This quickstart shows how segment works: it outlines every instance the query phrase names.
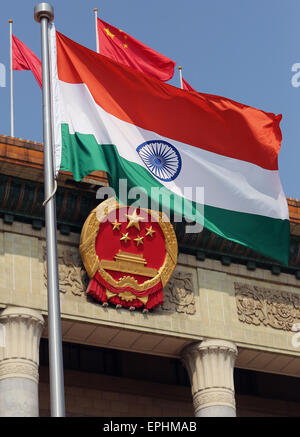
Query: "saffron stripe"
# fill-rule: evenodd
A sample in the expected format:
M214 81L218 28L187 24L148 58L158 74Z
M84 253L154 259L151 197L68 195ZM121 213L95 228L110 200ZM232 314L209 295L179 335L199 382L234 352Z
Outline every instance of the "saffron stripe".
M278 157L281 141L281 133L279 125L281 117L236 102L227 98L200 93L191 93L161 82L155 79L127 67L123 66L76 43L65 36L57 32L57 57L58 77L61 81L74 84L86 83L96 103L107 112L124 121L186 144L225 156L249 162L269 170L278 170Z

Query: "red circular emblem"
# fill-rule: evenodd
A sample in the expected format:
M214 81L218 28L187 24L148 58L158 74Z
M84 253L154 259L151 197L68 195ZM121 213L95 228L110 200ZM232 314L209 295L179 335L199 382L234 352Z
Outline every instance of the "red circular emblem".
M177 242L175 233L171 224L165 215L155 211L121 205L114 199L108 199L91 212L83 227L81 235L80 251L85 267L90 278L90 282L87 291L89 295L106 305L110 303L132 309L139 308L146 310L153 308L163 302L163 295L162 290L170 277L176 265L177 259Z

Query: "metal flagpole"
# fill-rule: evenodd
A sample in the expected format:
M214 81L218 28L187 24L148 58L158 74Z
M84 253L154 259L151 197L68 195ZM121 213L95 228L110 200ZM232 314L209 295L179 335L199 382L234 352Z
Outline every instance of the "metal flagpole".
M180 66L178 66L179 73L180 79L180 88L183 89L182 74L182 67Z
M97 53L100 53L99 49L99 45L98 28L97 24L98 14L98 8L94 8L95 25L96 39L96 49Z
M35 6L34 11L34 18L41 26L42 79L43 113L44 167L45 200L46 241L47 245L47 279L48 301L48 327L49 349L50 388L51 406L51 417L65 417L65 412L62 344L59 291L58 267L57 250L56 217L55 190L53 158L52 135L50 87L49 53L48 34L48 24L54 19L54 11L52 6L48 3L43 2Z
M13 74L12 55L12 26L13 20L11 19L9 20L10 38L10 120L10 133L11 137L14 137L14 111L13 92Z

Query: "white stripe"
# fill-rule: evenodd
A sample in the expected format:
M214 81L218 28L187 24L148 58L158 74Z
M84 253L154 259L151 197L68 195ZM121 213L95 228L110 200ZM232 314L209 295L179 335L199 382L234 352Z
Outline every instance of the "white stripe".
M115 144L121 157L146 167L136 151L137 147L145 141L154 140L164 140L174 145L180 153L182 160L182 168L180 173L174 181L164 182L158 179L164 186L180 196L184 196L190 200L196 200L193 196L184 193L184 187L204 187L205 204L212 206L229 210L283 219L288 219L288 209L286 199L281 184L278 171L266 170L254 164L223 156L164 137L121 120L103 110L94 100L85 84L70 84L60 81L61 97L62 123L68 123L71 133L93 134L99 144ZM195 189L192 193L195 197Z

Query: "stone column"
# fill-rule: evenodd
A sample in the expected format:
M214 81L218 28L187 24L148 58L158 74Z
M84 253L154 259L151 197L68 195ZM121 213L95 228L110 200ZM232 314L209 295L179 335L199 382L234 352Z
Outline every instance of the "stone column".
M4 347L0 347L0 417L35 417L39 415L38 386L39 345L44 321L42 315L33 309L14 307L8 307L0 314L0 323L4 326L5 338L5 342Z
M182 351L182 360L188 372L190 380L196 417L236 417L233 375L235 361L237 354L237 347L232 342L215 339L209 339L199 343L195 343L188 346Z

